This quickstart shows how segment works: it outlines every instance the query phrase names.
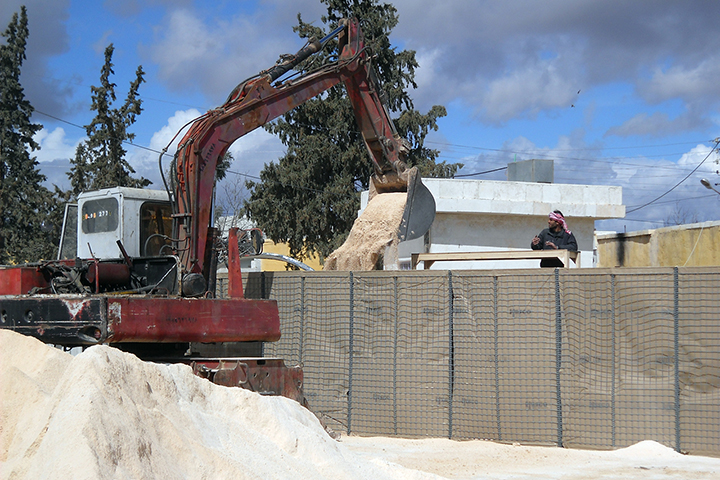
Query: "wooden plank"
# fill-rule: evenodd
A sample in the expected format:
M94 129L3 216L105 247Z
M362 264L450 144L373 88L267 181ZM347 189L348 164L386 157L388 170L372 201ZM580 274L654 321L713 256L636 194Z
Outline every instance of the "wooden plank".
M417 265L420 261L424 262L424 269L429 269L432 264L437 261L472 261L495 260L506 260L555 258L561 260L566 268L569 268L569 260L573 260L579 268L580 264L579 252L564 250L510 250L506 251L461 252L426 253L411 254L412 269L416 269Z

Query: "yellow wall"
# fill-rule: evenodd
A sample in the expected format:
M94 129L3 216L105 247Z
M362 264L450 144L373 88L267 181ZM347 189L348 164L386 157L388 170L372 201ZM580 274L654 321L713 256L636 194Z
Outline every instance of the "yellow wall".
M715 221L650 230L638 232L599 235L597 241L598 267L663 267L686 266L720 266L720 222Z
M289 256L289 248L287 244L283 243L277 244L270 240L266 240L263 245L263 252L279 254ZM261 268L262 271L286 271L289 265L285 262L277 260L262 259ZM295 259L300 261L317 271L323 268L317 256L313 256L308 258L302 257Z

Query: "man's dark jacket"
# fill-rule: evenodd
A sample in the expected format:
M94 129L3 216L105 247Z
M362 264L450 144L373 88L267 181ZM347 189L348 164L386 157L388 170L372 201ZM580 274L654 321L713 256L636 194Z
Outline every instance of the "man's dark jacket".
M539 233L540 242L536 245L531 244L531 248L535 250L552 249L552 247L546 246L546 242L549 241L556 245L558 249L563 249L571 251L577 251L578 249L576 240L573 234L561 229L557 232L552 232L548 227ZM558 259L548 258L541 260L541 267L562 267L565 265Z

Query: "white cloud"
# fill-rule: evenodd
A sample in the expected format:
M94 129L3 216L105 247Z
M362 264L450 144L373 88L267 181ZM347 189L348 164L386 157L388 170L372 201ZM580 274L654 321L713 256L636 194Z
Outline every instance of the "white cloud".
M278 158L283 153L284 148L278 139L260 127L240 138L230 146L229 151L237 161L242 159L252 165L251 169L242 168L243 173L251 173L257 175L265 162ZM172 155L177 149L179 143L187 132L193 120L201 115L199 111L194 109L184 111L177 111L174 116L169 119L166 125L153 135L150 142L150 148L154 150L159 151L166 147L172 139L172 143L167 152Z
M713 148L707 145L700 144L681 156L678 162L678 166L686 166L694 168L702 162L711 152ZM710 172L714 171L713 165L715 164L715 158L711 157L706 160L700 168L698 172Z
M213 35L209 33L207 28L200 19L187 10L175 10L170 16L166 29L166 33L160 44L154 45L154 59L160 67L160 75L168 78L177 73L186 65L205 59L209 56L216 57L218 45L213 39Z
M483 103L484 114L491 120L502 122L526 114L532 117L538 114L541 110L557 108L570 108L576 95L578 81L570 81L552 62L548 61L529 66L523 70L515 70L509 75L495 79L489 85Z
M619 185L623 187L623 200L626 205L629 219L657 219L656 227L661 225L666 221L671 221L675 211L682 211L687 218L702 221L713 218L713 212L708 210L705 201L683 202L683 199L693 198L698 199L707 195L707 191L700 185L700 178L713 178L717 167L712 156L708 157L712 150L710 146L699 144L684 154L675 162L664 159L641 158L634 160L631 166L619 164L613 167ZM616 222L615 228L620 224Z
M438 74L436 67L439 68L439 61L443 54L442 49L436 48L435 49L416 51L416 58L420 67L420 68L416 70L415 80L419 90L432 87Z
M716 97L720 94L720 85L717 80L720 75L720 58L714 56L688 68L684 66L677 65L665 70L657 68L650 81L640 87L638 92L649 101L657 103L670 99L679 98L690 100L703 98L709 95Z
M191 123L203 114L196 109L189 109L182 111L176 111L174 115L170 117L165 125L151 137L150 148L154 150L161 150L168 147L168 152L172 153L176 150L180 140L187 131Z
M282 53L293 53L302 47L302 42L288 25L278 25L269 18L246 16L241 16L205 23L201 17L188 10L180 9L172 12L161 29L162 35L149 49L151 60L158 65L160 78L172 88L179 90L191 88L196 91L200 89L214 99L213 103L223 100L234 85L272 66Z
M135 169L137 174L154 182L151 188L159 188L163 185L160 175L159 156L161 151L167 147L167 151L163 159L163 169L167 170L170 161L177 148L178 143L182 138L186 130L183 127L202 114L195 108L183 111L176 111L174 115L167 120L166 124L153 134L147 149L135 148L126 145L128 162Z
M158 161L160 152L167 147L167 152L163 159L163 169L167 170L170 160L177 150L178 146L194 120L202 115L196 108L182 111L176 111L174 115L168 119L165 125L152 135L148 149L139 149L127 148L129 155L129 161L138 174L153 181L153 188L161 187L162 183L160 178ZM284 147L278 138L267 132L262 128L258 128L234 142L229 150L235 160L230 169L236 172L256 177L265 164L275 160L283 154Z
M233 156L235 161L231 169L239 173L257 176L265 164L275 161L284 154L285 148L278 138L261 128L259 128L235 142L230 148L230 152Z
M98 56L102 58L106 49L112 42L111 38L114 36L114 32L112 30L108 30L103 32L102 36L97 40L93 43L92 47L94 51Z
M694 130L705 125L708 120L703 120L690 112L686 112L673 118L666 112L654 112L650 114L643 112L637 114L625 122L618 126L612 127L606 132L605 136L617 136L621 137L636 136L660 137Z
M67 139L65 129L58 127L51 131L43 129L36 133L33 139L41 146L41 150L31 153L37 157L38 162L50 162L56 160L66 160L74 158L77 146L84 138L77 140L73 143Z

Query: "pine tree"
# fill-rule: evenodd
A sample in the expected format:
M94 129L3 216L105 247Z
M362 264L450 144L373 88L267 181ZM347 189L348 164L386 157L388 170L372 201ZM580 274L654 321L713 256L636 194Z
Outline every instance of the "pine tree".
M325 257L342 243L351 229L360 206L359 191L368 188L372 165L343 85L338 85L319 98L307 101L267 127L269 131L278 135L287 148L285 156L266 166L260 174L261 182L246 182L251 195L245 206L249 216L276 242L288 242L292 256L317 253ZM389 4L379 4L373 0L323 0L327 5L327 15L322 18L323 23L332 27L342 18L354 17L359 20L366 42L373 54L373 61L391 112L401 112L395 123L398 133L412 143L407 166L417 165L422 176L452 176L461 165L436 164L437 151L424 147L423 142L430 129L437 129L437 119L447 114L443 106L435 106L426 114L415 111L407 89L416 87L413 74L418 65L413 51L396 51L390 44L388 36L398 22L396 8ZM306 23L298 16L299 25L295 29L302 38L323 38L326 33L319 27ZM339 53L337 49L317 54L308 60L314 66Z
M38 169L38 163L31 153L41 148L33 139L33 135L42 129L42 125L31 123L30 119L34 110L29 101L25 97L20 81L21 68L25 58L26 43L29 34L27 12L23 5L18 16L16 12L2 36L6 39L4 45L0 45L0 158L2 162L0 166L0 264L29 262L52 258L57 250L57 240L59 236L59 225L51 225L48 221L60 208L49 190L41 184L47 179Z
M101 70L100 86L91 86L92 98L91 110L97 112L91 123L85 127L88 139L77 147L75 157L71 161L72 167L68 175L71 181L73 194L77 195L83 191L120 186L141 188L150 184L150 181L144 178L136 179L131 176L135 171L125 158L126 151L123 147L123 142L133 140L136 136L128 130L142 110L141 106L142 102L138 95L139 86L144 80L144 72L141 65L137 68L135 80L131 84L125 103L120 108L111 108L116 99L115 86L109 78L114 74L112 59L114 47L111 43L105 50L105 62Z

